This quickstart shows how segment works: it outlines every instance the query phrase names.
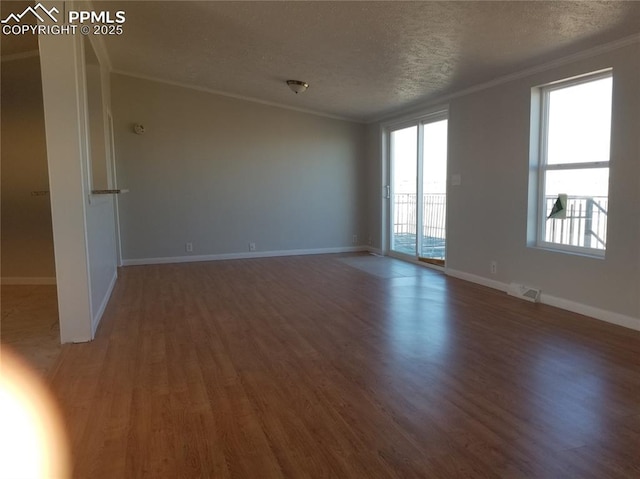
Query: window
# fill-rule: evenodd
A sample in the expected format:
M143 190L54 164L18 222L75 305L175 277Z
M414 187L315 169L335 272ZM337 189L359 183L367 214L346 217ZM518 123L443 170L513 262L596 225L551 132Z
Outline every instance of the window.
M534 99L540 102L538 111L539 121L537 167L533 170L537 178L537 203L536 246L603 256L606 248L607 230L609 166L611 126L612 71L606 71L550 84L534 89Z

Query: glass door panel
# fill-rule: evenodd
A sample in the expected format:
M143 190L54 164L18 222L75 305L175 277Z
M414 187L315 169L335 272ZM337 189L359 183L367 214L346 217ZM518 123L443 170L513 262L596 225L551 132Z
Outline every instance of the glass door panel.
M418 216L417 197L417 176L418 168L417 157L418 135L418 125L390 131L391 187L390 207L392 231L390 249L395 252L413 256L417 256L417 220Z
M448 121L446 119L422 124L423 131L422 140L422 219L419 258L431 260L437 264L444 264L446 245L446 192L447 170L447 127Z

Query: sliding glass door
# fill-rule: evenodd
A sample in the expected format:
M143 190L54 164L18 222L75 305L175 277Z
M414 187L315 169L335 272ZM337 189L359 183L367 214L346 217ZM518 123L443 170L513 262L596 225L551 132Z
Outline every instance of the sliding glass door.
M446 231L447 121L446 111L388 131L390 184L389 186L390 240L389 250L393 253L404 256L408 256L439 265L444 265L446 254Z

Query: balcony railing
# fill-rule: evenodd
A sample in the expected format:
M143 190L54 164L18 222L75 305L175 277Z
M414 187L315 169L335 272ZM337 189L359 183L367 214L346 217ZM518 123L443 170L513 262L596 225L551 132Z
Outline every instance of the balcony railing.
M601 249L606 249L606 239L608 201L607 197L569 196L567 200L567 212L566 219L553 219L547 220L545 231L545 241L565 245ZM445 249L446 194L423 194L422 249L419 256L444 259ZM417 211L416 194L406 193L394 194L393 235L393 250L412 255L416 255ZM555 196L544 198L547 216L556 200Z
M605 250L606 244L608 197L598 196L568 196L566 210L566 219L546 219L545 241L565 245ZM556 200L555 196L545 198L546 216L550 213Z
M439 259L445 259L445 242L446 232L445 228L446 206L446 194L424 194L422 208L423 213L422 230L422 245L420 256ZM412 255L416 255L417 207L416 194L406 193L394 194L394 207L393 250Z

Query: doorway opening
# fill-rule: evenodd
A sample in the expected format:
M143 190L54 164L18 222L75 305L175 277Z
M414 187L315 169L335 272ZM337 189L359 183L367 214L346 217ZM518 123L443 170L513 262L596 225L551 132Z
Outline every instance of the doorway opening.
M24 45L3 37L1 50L2 62L0 85L1 108L0 133L1 195L1 218L0 239L2 254L0 262L1 282L0 300L2 307L0 334L4 346L13 351L44 377L52 370L61 349L51 208L41 69L36 36Z

